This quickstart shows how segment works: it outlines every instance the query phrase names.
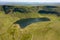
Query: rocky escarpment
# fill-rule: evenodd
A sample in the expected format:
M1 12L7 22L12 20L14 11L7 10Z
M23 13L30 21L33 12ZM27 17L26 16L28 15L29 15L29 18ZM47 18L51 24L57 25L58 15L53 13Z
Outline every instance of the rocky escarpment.
M28 13L32 12L37 13L35 12L42 14L54 14L58 16L60 16L60 10L59 12L60 8L60 7L56 6L29 6L31 7L27 6L12 6L6 5L2 5L1 7L0 5L0 9L2 9L3 12L4 10L5 14L15 13L14 12L24 13ZM0 11L1 11L1 10L0 10Z

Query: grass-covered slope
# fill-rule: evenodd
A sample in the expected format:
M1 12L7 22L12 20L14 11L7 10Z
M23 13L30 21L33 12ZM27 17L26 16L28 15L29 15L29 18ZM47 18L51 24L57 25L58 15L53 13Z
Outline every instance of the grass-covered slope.
M0 6L0 40L60 40L60 17L54 14L42 14L38 13L38 11L43 9L46 10L52 10L53 12L53 10L57 12L59 12L60 10L59 9L60 7L56 8L52 9L54 8L51 9L50 7L49 9L47 8L48 9L44 8L44 6L41 7L41 6L36 7L32 6L31 7L29 6L25 7L27 6L23 7L21 6L15 6L11 9L13 10L15 7L19 8L18 7L20 8L21 7L24 9L28 10L28 13L14 12L13 11L7 14L5 14L5 10L4 12L2 6ZM41 17L45 17L50 19L50 21L44 21L40 22L32 23L28 25L24 28L20 28L22 27L18 24L14 24L15 22L22 19L33 18L43 18Z

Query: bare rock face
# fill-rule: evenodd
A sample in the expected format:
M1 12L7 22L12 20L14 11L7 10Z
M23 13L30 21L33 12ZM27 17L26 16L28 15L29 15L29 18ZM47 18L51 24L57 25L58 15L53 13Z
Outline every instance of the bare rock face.
M10 13L12 8L14 7L11 6L3 5L2 7L5 13L5 14L9 14Z
M13 6L4 5L2 6L4 13L5 11L5 14L13 13L13 12L26 13L34 12L35 13L36 12L42 14L54 14L58 16L60 16L60 12L59 9L60 11L59 7L55 6L36 6L26 7L28 6L24 7L26 6L21 6L17 7Z
M2 7L4 12L6 13L4 14L9 14L11 12L17 12L24 13L28 13L30 11L28 9L24 8L21 6L21 8L17 7L10 6L4 5Z
M26 13L28 13L28 11L26 9L22 8L14 8L13 11L14 12Z

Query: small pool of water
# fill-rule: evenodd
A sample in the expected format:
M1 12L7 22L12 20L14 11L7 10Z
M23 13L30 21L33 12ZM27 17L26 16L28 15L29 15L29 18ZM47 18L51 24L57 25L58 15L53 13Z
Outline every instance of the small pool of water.
M22 27L20 28L25 28L27 26L32 23L39 22L50 21L50 19L48 18L30 18L26 19L22 19L15 22L15 24L18 24Z
M56 6L43 6L46 8L59 8Z
M43 14L54 14L58 16L59 14L60 16L60 13L55 11L49 11L43 10L39 10L38 13Z

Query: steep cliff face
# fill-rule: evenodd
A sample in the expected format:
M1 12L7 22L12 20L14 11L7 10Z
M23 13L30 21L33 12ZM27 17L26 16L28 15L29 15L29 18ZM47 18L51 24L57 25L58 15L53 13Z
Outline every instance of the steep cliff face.
M60 10L59 12L60 8L58 5L58 7L56 6L29 6L31 7L27 6L13 6L3 5L1 6L0 7L0 11L4 11L6 15L7 14L16 12L23 13L31 13L31 12L35 13L39 13L44 14L42 13L46 14L50 14L48 13L53 14L57 14L55 15L60 16ZM42 10L44 11L41 11Z

